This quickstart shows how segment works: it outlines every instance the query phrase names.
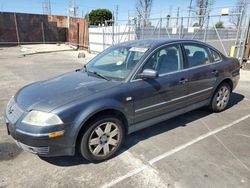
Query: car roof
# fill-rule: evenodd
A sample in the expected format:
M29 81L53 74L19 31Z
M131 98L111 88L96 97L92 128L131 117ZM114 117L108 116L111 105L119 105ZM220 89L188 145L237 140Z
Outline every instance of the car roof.
M137 47L153 49L165 44L168 44L176 42L181 42L179 43L185 42L189 42L196 43L209 47L209 48L214 50L219 53L223 57L225 57L226 56L217 49L209 44L203 42L198 40L184 39L173 39L155 38L157 39L151 38L153 39L146 39L134 40L125 42L118 44L118 46L133 47ZM115 46L117 46L116 44Z
M175 42L197 42L202 44L202 42L196 40L192 40L176 39L141 39L139 40L134 40L121 43L118 45L124 46L137 47L141 47L148 48L157 47L161 45Z

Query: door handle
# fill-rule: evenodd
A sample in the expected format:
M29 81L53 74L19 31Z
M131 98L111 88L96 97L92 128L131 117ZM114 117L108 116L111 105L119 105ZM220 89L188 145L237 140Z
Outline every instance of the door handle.
M218 76L219 72L220 71L214 70L211 72L214 76Z
M188 79L186 78L181 78L183 79L179 80L179 83L182 84L186 84L188 81Z

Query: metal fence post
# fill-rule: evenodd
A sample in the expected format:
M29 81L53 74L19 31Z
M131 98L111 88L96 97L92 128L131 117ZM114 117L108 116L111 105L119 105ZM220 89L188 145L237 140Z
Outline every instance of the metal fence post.
M142 39L144 39L144 26L141 27Z
M133 26L134 30L133 28L134 37L134 40L138 39L137 36L137 20L136 17L133 23L134 28Z
M181 36L180 34L181 38L180 36L181 39L183 35L183 17L181 17L181 27L180 32Z
M238 27L236 36L235 45L238 45L238 43L240 35L240 31L242 23L243 14L244 12L244 7L241 12L240 19ZM240 50L241 44L239 46L237 46L237 51L236 58L239 57ZM239 42L241 43L241 41Z
M160 18L159 30L158 37L159 38L161 38L161 34L162 22L162 18Z
M130 41L130 31L131 21L129 17L128 24L128 41Z
M114 44L114 20L111 21L112 25L112 47Z
M247 27L245 28L244 29L243 40L245 40L241 42L243 43L242 50L240 56L240 63L242 66L244 57L245 53L244 55L245 50L248 37L248 32L250 25L250 17L247 17L246 19L246 23L244 25Z
M209 21L210 17L208 13L207 21L204 33L204 42L208 41L207 40L207 31L209 27Z
M20 44L19 32L18 28L17 23L16 13L14 13L15 29L16 29L17 42L19 46Z
M105 49L105 40L104 33L104 29L102 29L102 33L103 41L103 52Z
M45 43L45 38L44 27L44 23L42 21L41 23L42 35L43 43Z

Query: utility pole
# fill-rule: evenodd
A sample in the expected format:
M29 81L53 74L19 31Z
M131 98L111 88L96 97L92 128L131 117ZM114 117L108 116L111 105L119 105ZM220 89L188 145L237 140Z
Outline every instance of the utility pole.
M190 0L190 3L188 9L188 14L187 27L189 27L190 17L191 13L192 5L193 0Z
M169 15L172 16L172 12L173 6L171 4L169 7Z
M71 0L70 5L69 12L70 16L75 17L77 16L78 6L76 6L76 0Z
M116 27L118 24L118 15L119 7L120 6L116 5L116 11L115 13L116 15L115 19L116 23Z
M118 31L118 15L119 7L120 6L116 5L116 14L115 12L116 15L115 20L116 26L115 31L116 29L115 33L116 31L116 44L118 41L118 33L117 35Z
M42 2L43 14L46 15L51 15L51 4L50 0L45 0Z
M51 4L50 0L48 0L49 11L49 15L53 14L52 13L51 8Z
M114 10L112 13L112 18L111 22L112 26L112 44L113 46L115 42L114 39L114 31L115 33L114 26L115 22L114 21Z
M178 28L179 15L180 7L178 7L177 12L177 16L176 25Z

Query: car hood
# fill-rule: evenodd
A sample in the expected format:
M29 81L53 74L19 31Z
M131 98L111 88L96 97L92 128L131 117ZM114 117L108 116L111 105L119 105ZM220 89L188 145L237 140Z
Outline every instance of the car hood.
M15 97L17 104L23 109L27 111L34 109L48 112L63 105L74 101L80 98L85 98L90 95L97 93L115 86L119 84L118 82L109 81L92 76L89 76L87 73L79 71L80 72L73 72L64 74L48 80L34 83L26 86L19 90Z

